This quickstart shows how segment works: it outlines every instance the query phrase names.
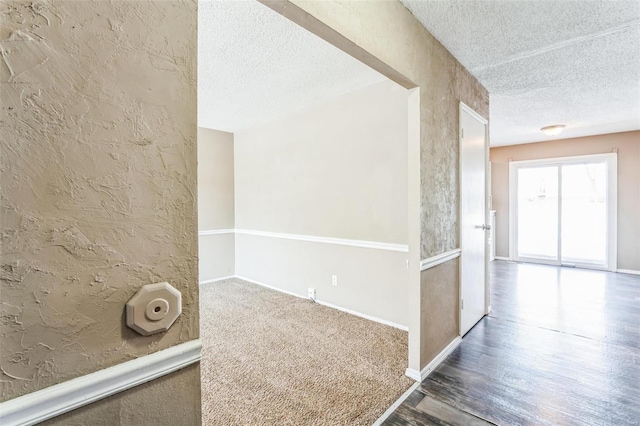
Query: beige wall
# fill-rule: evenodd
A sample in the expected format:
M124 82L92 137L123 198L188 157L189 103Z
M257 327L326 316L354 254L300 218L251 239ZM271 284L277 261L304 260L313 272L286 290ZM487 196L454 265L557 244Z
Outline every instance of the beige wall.
M235 134L236 228L241 229L401 244L407 244L407 112L408 92L392 82L387 81L305 110L263 126ZM236 270L238 275L306 296L308 287L315 287L320 300L403 325L407 325L407 253L286 240L240 234L236 236ZM338 275L339 286L331 286L331 275Z
M459 311L450 308L459 304L459 287L449 284L459 282L459 258L439 265L422 272L421 277L424 288L421 305L422 313L422 326L424 334L430 338L422 340L421 363L424 367L446 347L449 343L459 335Z
M630 270L640 271L640 131L628 132L526 144L492 148L490 152L492 172L492 207L496 212L496 256L509 257L509 161L516 161L606 153L611 153L614 149L618 149L618 191L617 234L618 268Z
M320 301L404 326L408 326L408 294L406 261L407 253L284 239L238 234L236 238L237 256L236 272L238 276L250 279L306 298L308 286L316 289L316 297ZM338 287L331 284L332 274L338 276Z
M406 244L407 238L407 91L391 81L386 81L256 128L235 133L236 213L236 228L244 229Z
M199 231L226 229L233 229L235 225L234 204L234 134L206 128L198 128L198 225Z
M0 400L6 400L181 343L198 338L196 171L196 1L115 2L59 1L54 2L4 1L2 9L2 111L0 171L2 175L1 255ZM143 337L124 326L125 303L142 285L167 280L183 293L183 312L167 333ZM160 404L167 413L185 403L198 409L199 377L195 374L181 387L186 393L178 399L171 391L156 395L154 404L129 403L138 410L137 419L145 413L152 417ZM190 419L197 424L197 409Z
M234 189L234 134L205 128L198 128L198 231L228 230L235 228ZM199 235L199 282L235 275L235 240L233 234Z

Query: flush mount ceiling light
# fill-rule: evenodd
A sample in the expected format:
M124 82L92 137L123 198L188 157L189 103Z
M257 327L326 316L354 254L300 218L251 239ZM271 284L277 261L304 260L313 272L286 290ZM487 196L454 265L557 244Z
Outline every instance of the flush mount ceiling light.
M556 136L560 134L565 127L565 125L550 125L552 126L548 126L541 128L541 131L547 135L548 136Z

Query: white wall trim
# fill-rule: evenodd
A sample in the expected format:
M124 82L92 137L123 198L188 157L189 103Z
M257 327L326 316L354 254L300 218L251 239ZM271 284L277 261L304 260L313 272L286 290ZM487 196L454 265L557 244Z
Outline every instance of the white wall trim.
M409 377L421 383L450 353L460 344L462 340L460 336L458 336L450 343L430 362L420 371L413 369L408 368L405 373Z
M412 392L420 386L421 382L416 382L391 405L373 424L372 426L381 426L386 419L410 396Z
M201 281L200 280L199 285L201 285L213 283L229 279L236 278L236 276L234 275L229 275L231 276L226 276L212 279Z
M194 340L169 348L52 386L0 403L0 423L4 426L32 425L95 402L107 397L158 378L200 361L202 344L200 340Z
M241 276L236 275L236 277L235 278L254 284L270 289L276 291L296 297L304 299L309 299L306 295L302 295L292 292L285 290L254 280Z
M209 230L199 231L198 234L200 236L215 235L228 234L232 234L236 231L233 229L219 229L215 230Z
M508 261L512 260L508 257L499 256L495 256L495 260Z
M347 239L294 234L280 233L242 229L235 229L236 234L250 235L274 238L294 240L339 245L366 248L402 252L408 252L408 245L404 244L400 244L380 242Z
M617 269L617 273L631 274L634 275L640 275L640 271L636 270L622 269Z
M403 325L379 318L335 305L316 299L315 303L356 316L372 321L396 328L404 331L408 331L408 327ZM240 276L236 276L238 279L283 293L296 297L305 299L309 299L306 295L302 295L265 284L261 282Z
M461 254L461 248L456 249L442 253L438 255L422 260L420 266L420 270L423 271L429 269L453 259L458 258Z
M348 309L325 302L324 301L316 300L316 303L328 307L345 312L346 313L366 319L399 329L408 332L408 327L403 325L382 319L373 316Z
M217 230L209 230L199 231L197 235L202 236L228 234L238 234L258 236L274 238L321 243L348 246L400 252L408 252L408 244L403 244L389 243L372 241L358 240L316 236L308 235L292 234L253 230L243 229L219 229Z

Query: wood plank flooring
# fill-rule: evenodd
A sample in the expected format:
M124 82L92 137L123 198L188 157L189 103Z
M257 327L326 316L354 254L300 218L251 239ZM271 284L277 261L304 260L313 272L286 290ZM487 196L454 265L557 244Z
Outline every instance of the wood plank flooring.
M475 326L463 339L462 343L394 412L383 424L388 425L617 425L640 425L640 276L539 265L493 261L491 265L492 313Z

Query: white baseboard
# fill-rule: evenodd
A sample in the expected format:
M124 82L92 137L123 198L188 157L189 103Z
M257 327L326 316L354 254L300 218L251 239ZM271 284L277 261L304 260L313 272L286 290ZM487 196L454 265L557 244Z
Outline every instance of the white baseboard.
M403 325L382 319L355 311L338 306L325 302L316 299L316 303L328 307L345 312L346 313L366 319L386 325L405 331L408 331L408 327Z
M379 426L402 404L421 383L420 382L416 382L391 405L373 424L372 426Z
M619 273L636 275L640 275L640 271L635 270L621 269L617 269L616 272Z
M315 302L320 305L345 312L355 316L396 328L404 331L408 331L408 327L406 326L382 319L345 308L316 299ZM309 299L306 295L302 295L272 286L241 276L236 276L236 278L273 290L303 299Z
M264 283L247 278L242 276L236 275L235 278L254 284L273 290L286 294L296 297L305 299L309 299L306 295L302 295L292 292L268 285Z
M495 260L508 261L512 260L509 257L495 256Z
M236 278L236 276L235 275L231 275L229 276L228 276L202 281L199 282L199 285L208 284L217 282L229 279Z
M26 426L35 424L57 416L158 378L200 361L202 344L200 340L193 340L89 374L13 399L0 403L0 424L4 426Z
M430 362L420 371L414 369L408 368L405 373L409 377L416 381L421 382L458 346L462 340L460 336L458 336L448 345Z

